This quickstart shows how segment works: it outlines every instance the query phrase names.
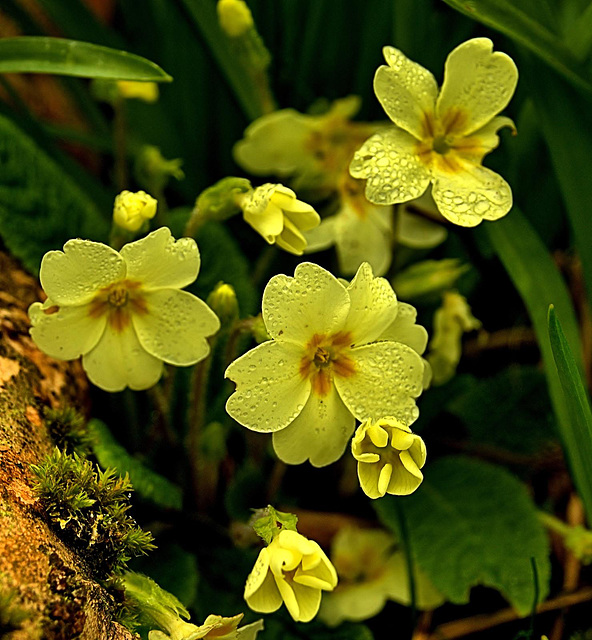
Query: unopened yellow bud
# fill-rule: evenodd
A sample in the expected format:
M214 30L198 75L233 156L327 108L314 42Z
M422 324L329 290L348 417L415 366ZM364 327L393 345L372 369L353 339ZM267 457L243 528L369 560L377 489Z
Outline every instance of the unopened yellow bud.
M232 285L220 281L209 295L207 299L207 304L216 314L220 320L223 327L228 326L238 319L239 315L239 307L236 293Z
M159 92L158 85L153 82L123 81L117 81L117 88L120 96L127 99L138 99L148 103L153 103L157 101L159 96Z
M254 26L254 24L251 12L244 0L219 0L217 7L219 22L222 29L229 37L233 38L242 36L250 29Z
M113 220L116 225L129 231L136 232L141 228L145 221L154 217L157 209L157 200L143 191L135 192L124 190L115 199L113 214Z

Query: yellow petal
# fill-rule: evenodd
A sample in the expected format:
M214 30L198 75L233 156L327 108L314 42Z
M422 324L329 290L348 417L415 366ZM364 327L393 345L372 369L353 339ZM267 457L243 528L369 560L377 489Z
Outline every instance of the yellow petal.
M467 166L467 170L461 173L451 174L440 174L435 177L432 194L440 212L446 218L455 224L467 227L477 226L483 220L496 220L507 214L512 206L512 193L510 187L501 176L487 168L480 166Z
M279 459L289 464L300 464L308 460L314 467L321 467L333 463L343 455L355 426L355 420L333 387L329 394L322 398L312 392L301 414L287 427L273 434L273 447Z
M42 261L40 271L40 282L47 295L55 304L68 306L86 304L92 299L97 291L117 280L125 277L126 273L125 263L121 256L113 249L101 243L78 239L73 239L65 243L63 251L51 251L45 254Z
M284 603L289 613L295 621L300 621L300 607L294 591L294 585L293 581L288 582L285 578L274 575L275 582Z
M408 452L419 469L423 467L425 463L427 454L426 453L426 447L424 442L422 438L418 435L414 435L414 442L408 450Z
M385 494L379 492L378 486L381 468L379 464L368 464L359 462L357 468L360 485L365 494L372 499L376 499L381 497Z
M277 610L282 605L282 598L277 587L273 576L269 569L269 558L267 549L263 549L260 553L255 565L247 580L244 594L244 598L250 608L261 613L270 613Z
M396 316L397 310L397 301L396 296L390 284L385 278L375 277L369 264L365 261L359 268L355 276L347 289L350 300L350 309L342 330L351 332L353 338L352 342L358 345L366 344L376 339L390 324Z
M426 329L419 325L415 324L417 315L416 309L410 304L399 302L395 319L379 337L380 340L388 340L401 343L410 347L420 355L425 351L428 340L428 335Z
M388 463L381 468L378 480L377 489L378 493L382 496L384 496L389 486L393 472L393 466Z
M371 417L376 419L390 415L408 424L414 423L419 413L414 400L422 392L423 364L419 355L407 346L392 342L381 342L353 348L350 353L356 368L356 374L350 377L336 377L334 382L343 401L356 418L362 420Z
M163 289L145 294L148 312L145 314L132 314L132 322L143 348L156 357L170 364L185 366L194 364L205 358L210 350L207 338L217 332L220 327L219 319L206 303L188 292L175 289Z
M350 166L350 172L353 177L367 180L365 193L368 200L379 205L387 205L405 202L419 197L424 193L430 183L430 174L415 152L416 139L401 129L390 127L369 138L355 154Z
M394 463L392 471L392 476L387 491L390 495L408 495L414 492L419 486L423 479L423 475L407 451L403 451L400 455L400 463Z
M314 618L319 610L321 599L321 590L319 589L313 588L293 582L292 585L298 604L298 617L293 616L296 621L301 622L308 622Z
M510 118L503 116L496 116L482 127L463 140L460 144L460 151L463 157L468 159L475 164L480 164L484 156L499 146L499 138L498 131L504 127L510 127L516 134L516 129L513 122Z
M317 543L308 539L304 536L296 531L288 530L283 530L278 534L279 543L283 548L292 550L296 552L300 555L306 555L315 554L319 547Z
M427 249L435 247L444 242L447 236L447 231L445 227L421 216L410 213L407 208L408 205L404 205L399 208L397 218L396 233L397 241L406 246L415 249Z
M413 434L397 428L393 427L391 430L391 447L399 451L403 451L409 449L416 441L416 436Z
M297 227L287 216L283 219L284 227L282 232L276 239L277 246L295 255L301 255L306 247L306 239Z
M283 429L289 425L303 409L311 392L310 382L303 380L299 372L301 348L291 343L268 341L251 350L236 360L226 369L225 376L237 384L236 390L227 401L226 409L230 416L244 426L256 431L267 432Z
M438 90L436 82L432 74L427 70L409 59L400 51L392 47L383 47L383 53L389 66L382 66L377 70L374 81L374 89L377 96L387 114L395 124L421 140L422 134L423 114L434 110Z
M518 78L518 71L512 59L506 54L499 52L493 53L493 43L487 38L474 38L458 46L449 54L445 66L444 82L437 103L437 113L442 118L450 109L460 109L466 117L463 129L457 133L469 135L484 125L507 106L515 90Z
M87 305L72 307L58 307L57 312L46 314L47 309L51 311L56 306L49 298L43 304L36 302L28 309L32 324L30 332L35 343L41 350L52 357L62 360L69 360L77 358L95 347L104 332L107 320L106 316L92 318L89 314Z
M386 447L389 439L387 431L377 424L371 424L367 430L367 434L371 442L377 447Z
M196 278L199 270L200 262L199 252L195 241L191 238L185 237L175 241L167 227L161 227L144 238L125 245L120 252L127 265L127 278L140 281L144 289L152 290L164 287L171 288L182 288L192 283Z
M117 332L107 327L97 345L89 352L83 355L82 364L91 382L102 389L112 392L120 391L127 387L136 390L143 390L151 387L157 383L163 373L163 365L162 361L146 352L141 345L131 324L123 331Z
M245 221L250 225L270 244L274 242L276 238L281 232L284 226L284 216L282 210L275 204L269 202L263 211L253 211L246 204L243 210L243 216Z
M280 338L297 342L304 346L311 338L313 333L330 334L340 329L349 310L349 297L344 286L330 273L316 264L306 262L298 265L293 278L281 274L271 278L263 292L262 312L267 331L272 338Z

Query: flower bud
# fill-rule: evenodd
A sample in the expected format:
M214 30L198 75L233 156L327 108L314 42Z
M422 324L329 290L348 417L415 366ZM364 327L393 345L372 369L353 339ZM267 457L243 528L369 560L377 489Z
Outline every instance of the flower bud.
M126 99L138 99L148 103L153 103L157 101L159 96L159 92L158 85L153 82L123 81L118 81L117 86L118 92L120 96Z
M113 214L113 220L116 225L129 231L135 232L139 230L146 221L154 217L157 209L157 200L143 191L135 192L124 190L115 199Z
M220 320L222 327L228 327L239 318L239 307L236 293L232 285L220 281L209 295L207 299L207 304L216 314Z
M251 12L244 0L219 0L217 7L218 17L221 28L229 37L234 38L244 35L249 29L253 28L254 24Z

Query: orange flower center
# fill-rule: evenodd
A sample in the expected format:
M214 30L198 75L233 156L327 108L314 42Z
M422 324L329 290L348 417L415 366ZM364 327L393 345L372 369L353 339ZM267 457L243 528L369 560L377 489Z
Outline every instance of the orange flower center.
M422 132L422 140L416 144L416 152L421 161L429 168L446 173L458 173L465 170L465 162L480 163L486 151L480 138L463 134L467 120L467 114L459 108L450 108L440 119L432 112L423 113Z
M350 332L340 332L331 335L315 334L306 345L304 354L300 361L299 372L303 379L310 379L313 392L322 397L326 396L330 392L334 376L349 377L355 373L355 364L348 354L352 344L353 340Z
M94 318L98 318L107 313L109 326L115 331L119 333L126 329L131 321L131 313L143 315L149 312L146 301L142 294L140 281L121 280L100 289L89 305L89 315Z

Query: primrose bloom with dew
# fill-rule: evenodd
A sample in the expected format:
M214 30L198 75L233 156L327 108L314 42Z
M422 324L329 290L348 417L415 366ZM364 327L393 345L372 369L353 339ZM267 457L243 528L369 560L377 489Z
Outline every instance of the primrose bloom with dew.
M320 216L311 206L297 199L295 193L290 189L280 184L267 183L255 189L236 196L236 201L243 213L244 220L251 226L270 244L275 244L281 248L295 255L301 255L306 247L306 240L302 232L312 229L320 224Z
M512 205L512 190L502 177L481 165L484 156L499 145L498 130L506 125L515 130L511 119L496 115L508 105L517 84L518 74L515 64L507 54L492 51L493 45L488 38L475 38L460 45L451 52L446 60L444 81L439 94L436 81L430 72L408 59L399 50L386 46L383 51L388 66L381 66L375 75L374 84L375 93L394 125L381 131L368 139L356 153L350 165L351 174L357 178L367 179L366 194L369 200L378 204L400 203L419 197L432 183L432 195L441 214L455 224L469 227L478 225L483 219L495 220L507 214Z
M421 437L412 433L410 428L398 419L389 417L377 420L366 420L358 428L352 440L352 454L358 462L358 475L361 487L368 497L375 499L382 497L386 494L397 495L409 495L417 489L423 480L423 475L420 469L424 466L426 459L426 447Z
M153 630L148 633L148 640L232 640L255 640L259 632L264 628L262 620L239 628L238 626L244 615L241 613L235 616L227 617L212 614L207 617L203 625L198 626L184 621L179 617L170 619L167 624L162 624L168 631Z
M252 610L262 613L270 613L276 611L284 603L293 619L298 622L307 622L313 619L318 612L321 601L322 591L332 591L339 580L332 564L318 544L295 531L285 529L278 532L268 546L261 550L254 567L247 579L244 594L245 601Z
M210 351L206 337L213 335L220 327L218 318L205 303L191 294L180 289L195 281L200 265L199 253L194 239L185 238L175 241L168 228L160 228L141 239L126 245L119 252L101 243L78 239L67 241L63 251L51 251L44 256L40 271L41 283L48 297L44 303L35 303L28 309L32 324L31 336L39 348L52 357L63 360L71 360L82 356L82 364L91 382L107 391L119 391L128 386L135 390L147 389L155 384L162 375L164 362L180 366L192 365L206 357Z
M312 465L319 467L332 463L343 454L357 420L392 415L410 425L419 415L415 401L424 387L425 365L420 355L427 345L427 334L424 328L415 324L415 309L399 301L387 280L375 277L368 263L363 263L350 284L344 283L316 264L300 263L293 278L283 275L273 276L263 293L262 316L270 339L240 357L229 366L225 375L237 384L236 390L225 405L230 416L247 428L261 432L273 432L273 445L278 458L289 464L299 464L309 459Z
M360 622L373 617L381 611L388 600L392 600L408 606L411 602L408 575L405 555L391 534L379 529L364 529L353 527L346 527L339 530L332 540L330 552L330 558L334 565L339 577L339 583L335 589L323 598L318 617L330 626L336 626L345 620ZM420 610L433 609L442 604L444 599L422 572L415 566L416 605Z
M157 209L157 200L144 191L132 192L124 190L115 198L113 214L113 222L118 226L129 231L135 232L140 230L143 224L155 216Z

